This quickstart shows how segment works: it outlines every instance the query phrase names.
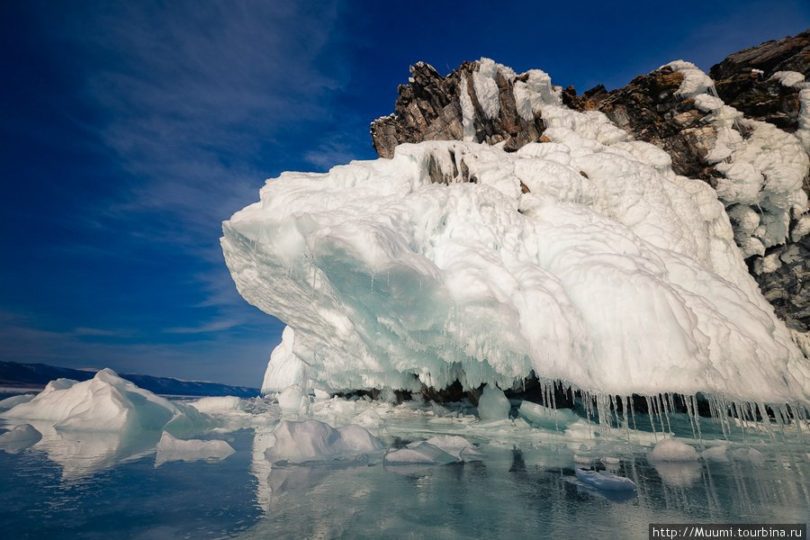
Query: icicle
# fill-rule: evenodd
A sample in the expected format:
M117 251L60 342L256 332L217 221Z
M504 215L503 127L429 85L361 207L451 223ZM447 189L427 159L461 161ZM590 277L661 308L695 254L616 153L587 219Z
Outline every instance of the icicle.
M687 400L686 395L681 395L682 399L685 406L687 410L687 416L689 417L690 425L692 431L692 435L694 439L698 439L693 410L691 406L691 402Z
M651 425L655 440L657 441L657 434L653 414L653 410L649 395L644 397L647 405L648 415L649 420Z
M702 443L702 435L700 425L700 417L698 408L697 399L695 395L691 395L690 398L692 409L692 416L693 414L696 429L697 429L698 438Z
M634 430L637 431L637 425L635 417L633 401L632 394L629 398L631 415Z
M630 397L628 396L624 396L623 400L623 425L625 432L626 436L629 441L629 420L628 413Z
M665 427L663 419L663 415L661 411L661 407L659 398L656 394L652 397L653 403L654 408L655 406L655 414L661 428L661 433L663 434L667 433L666 427Z
M669 420L669 411L668 409L669 405L668 400L669 402L668 395L670 394L664 394L661 398L661 402L664 406L664 417L667 421L667 431L672 433L672 425Z
M616 426L617 428L620 424L616 402L613 395L611 393L610 397L611 417L611 422L615 421Z
M552 384L550 391L552 403L552 407L555 411L557 409L556 400L556 385L557 384L553 383ZM562 383L560 383L560 386L562 390ZM556 417L558 415L555 415L555 419Z

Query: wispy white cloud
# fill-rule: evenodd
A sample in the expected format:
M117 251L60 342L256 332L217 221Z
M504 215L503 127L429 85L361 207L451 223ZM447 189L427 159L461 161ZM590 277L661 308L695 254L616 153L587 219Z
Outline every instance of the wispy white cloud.
M338 66L339 51L329 45L338 29L338 1L316 3L239 1L197 2L164 2L119 3L78 17L80 24L92 26L93 32L78 34L74 26L67 29L72 37L81 36L77 45L97 58L94 65L103 67L86 73L86 97L105 109L107 120L100 132L101 139L119 155L121 166L139 180L123 194L121 201L106 210L117 217L140 212L168 212L180 220L178 228L166 232L170 240L185 244L208 243L219 222L252 199L266 174L257 164L280 143L291 125L330 116L329 95L345 84Z
M165 330L166 333L175 334L200 334L217 332L234 328L240 324L240 320L236 319L220 319L195 326L187 327L170 327Z

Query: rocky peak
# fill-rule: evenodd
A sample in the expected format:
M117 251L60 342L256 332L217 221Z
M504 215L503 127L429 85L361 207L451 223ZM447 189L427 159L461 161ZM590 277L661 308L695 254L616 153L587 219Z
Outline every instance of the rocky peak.
M709 74L715 80L717 92L725 103L743 112L748 117L771 123L787 131L793 132L797 129L800 110L799 88L782 85L780 79L772 77L777 73L789 71L798 72L810 78L810 30L795 36L769 41L757 46L732 54L720 63L712 67Z
M474 62L466 62L443 78L430 64L419 62L410 68L411 76L408 83L399 85L394 114L377 119L371 125L371 134L374 147L380 157L392 157L394 149L400 143L414 143L429 140L462 140L492 144L504 143L506 150L515 150L527 143L539 140L544 127L538 113L520 114L517 107L514 85L526 82L526 75L518 76L511 70L486 59Z

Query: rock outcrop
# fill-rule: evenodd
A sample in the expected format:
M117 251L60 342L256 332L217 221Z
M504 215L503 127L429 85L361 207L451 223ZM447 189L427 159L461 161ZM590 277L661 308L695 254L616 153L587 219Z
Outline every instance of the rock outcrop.
M507 150L515 150L527 143L539 140L543 129L542 119L530 110L521 114L516 101L515 85L526 84L526 77L518 77L509 69L499 69L492 61L466 62L444 78L433 67L423 62L411 66L409 83L399 86L394 114L377 119L371 125L371 134L374 147L379 156L390 158L397 144L408 142L413 143L429 140L462 140L492 144L504 143Z
M787 131L793 132L797 130L800 108L799 89L794 86L785 86L774 74L788 71L801 73L806 77L810 76L810 31L805 31L799 35L769 42L732 54L720 63L712 67L709 73L715 82L718 95L729 105L743 112L747 117L769 122Z
M685 99L677 94L685 76L680 72L666 66L649 74L636 77L627 86L609 93L600 86L586 93L579 99L568 90L568 106L581 110L598 110L604 113L617 125L633 134L635 138L654 144L668 152L672 159L672 167L677 174L709 181L714 176L713 169L706 159L716 139L716 130L705 120L709 113L698 110L693 99Z
M573 88L557 89L564 105L580 111L599 111L637 139L652 143L669 153L675 173L709 182L728 208L737 241L762 292L789 327L802 331L810 331L810 265L806 256L810 251L810 217L807 213L808 161L805 152L810 151L810 110L802 121L802 101L810 109L810 85L802 80L810 77L810 30L795 36L772 41L733 54L710 69L711 79L690 64L678 61L636 78L623 88L611 91L600 85L579 96ZM534 71L519 75L505 67L484 59L466 63L444 78L426 63L413 65L409 84L400 85L394 114L374 121L370 127L374 146L380 157L391 157L396 144L429 140L463 140L501 145L509 152L531 142L543 141L545 125L536 108L521 102L522 87L543 72Z

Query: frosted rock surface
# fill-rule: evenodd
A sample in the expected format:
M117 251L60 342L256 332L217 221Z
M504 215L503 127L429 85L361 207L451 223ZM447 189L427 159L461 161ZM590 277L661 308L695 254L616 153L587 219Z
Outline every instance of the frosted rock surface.
M724 177L718 178L716 187L719 198L735 212L733 205L740 205L759 214L759 226L751 229L744 223L737 228L737 239L745 257L764 254L764 249L784 242L789 238L791 217L801 216L808 211L807 196L803 189L803 181L810 166L810 160L799 137L786 132L767 122L747 119L736 109L723 103L717 96L712 79L691 63L679 61L666 65L684 76L678 92L685 97L694 97L697 108L713 112L708 119L716 133L716 140L707 158ZM787 86L798 84L804 79L802 74L788 72L777 72L772 76Z
M577 112L564 107L545 73L536 72L521 89L521 108L540 108L549 142L527 144L512 154L492 146L454 141L398 145L393 158L339 165L326 174L286 173L264 185L260 201L242 210L224 223L222 245L228 266L242 297L295 329L292 353L308 365L307 378L316 386L335 389L443 387L458 379L466 389L493 382L505 388L534 371L539 378L560 380L599 394L707 393L733 398L774 402L809 401L810 367L748 273L722 203L709 185L673 174L669 155L654 146L634 140L596 111ZM771 174L765 185L769 200L782 214L807 202L790 198L797 187L788 162L782 174ZM757 146L771 140L767 127L758 130L730 165L752 163L762 170L774 164L758 161ZM764 213L756 230L764 246L784 236L783 222ZM695 73L686 94L704 92L706 81Z

